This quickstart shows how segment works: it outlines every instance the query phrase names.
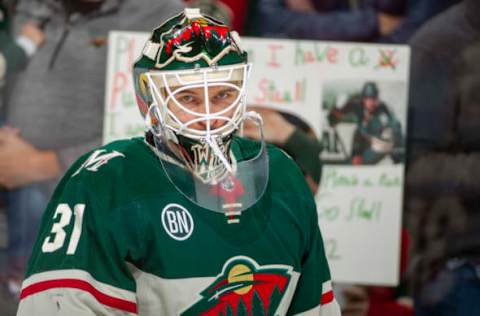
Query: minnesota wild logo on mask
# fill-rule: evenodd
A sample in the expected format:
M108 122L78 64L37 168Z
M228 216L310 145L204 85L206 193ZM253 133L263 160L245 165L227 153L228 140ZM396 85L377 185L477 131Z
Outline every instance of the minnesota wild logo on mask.
M178 138L180 145L185 149L181 151L183 153L182 157L184 160L184 164L190 168L192 173L203 182L213 184L224 179L228 171L224 164L221 160L215 153L208 143L196 141L180 136ZM226 153L225 157L232 166L232 169L235 170L235 159L233 155L230 155L230 148L233 135L228 135L218 143L219 150L223 153Z

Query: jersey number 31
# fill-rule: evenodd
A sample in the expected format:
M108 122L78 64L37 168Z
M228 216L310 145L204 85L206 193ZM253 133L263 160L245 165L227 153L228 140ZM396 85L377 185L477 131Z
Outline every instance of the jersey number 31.
M70 224L73 212L75 219L66 254L71 255L75 254L82 230L83 215L85 208L85 204L76 204L72 210L68 204L59 204L54 214L53 219L58 221L54 222L49 235L45 239L42 246L42 252L47 253L53 252L63 247L66 237L65 227Z

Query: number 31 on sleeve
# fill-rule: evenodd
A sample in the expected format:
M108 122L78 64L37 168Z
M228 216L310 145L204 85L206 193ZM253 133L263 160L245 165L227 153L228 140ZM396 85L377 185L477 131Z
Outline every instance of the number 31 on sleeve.
M67 255L74 255L81 235L82 229L83 216L85 208L85 204L75 204L73 211L68 204L59 204L54 214L53 219L58 221L53 224L49 235L45 239L42 246L42 252L47 253L53 252L63 247L65 242L66 234L64 228L70 224L73 212L75 219L74 220L73 228L67 250Z

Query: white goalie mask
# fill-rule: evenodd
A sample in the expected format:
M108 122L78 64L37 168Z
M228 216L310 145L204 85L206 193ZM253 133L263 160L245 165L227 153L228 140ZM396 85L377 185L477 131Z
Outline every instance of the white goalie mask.
M242 141L234 135L239 129L245 119L253 119L257 124L261 135L261 118L254 113L246 113L246 83L251 66L247 62L246 53L240 49L237 42L225 26L210 18L200 15L198 11L188 11L174 17L155 30L146 45L142 57L134 65L134 78L138 105L149 130L153 135L153 142L159 154L162 165L171 182L189 199L202 207L219 212L232 211L239 212L253 205L263 194L268 178L268 161L264 141L258 143Z

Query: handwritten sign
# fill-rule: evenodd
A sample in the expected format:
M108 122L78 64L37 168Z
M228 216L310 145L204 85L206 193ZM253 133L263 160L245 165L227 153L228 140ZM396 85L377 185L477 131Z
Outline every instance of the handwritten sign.
M403 165L393 165L380 168L373 166L363 166L359 167L345 166L328 166L324 168L321 185L317 198L319 221L324 236L325 248L335 280L339 282L353 282L363 284L381 284L390 285L398 282L399 260L399 249L401 221L401 207L403 180Z
M105 105L105 113L103 131L103 142L107 143L114 140L142 135L145 130L145 125L142 119L136 103L133 85L132 67L136 59L140 54L144 44L148 38L148 34L143 33L123 32L111 32L109 36L108 64L107 69Z
M322 154L323 160L348 159L353 147L352 139L357 125L351 122L339 125L335 131L330 128L326 119L325 103L335 107L341 106L351 93L359 92L362 82L374 80L378 83L381 98L386 102L406 131L406 108L409 61L409 50L407 46L291 40L243 38L241 46L249 53L249 59L253 64L246 98L249 104L272 108L296 115L304 120L320 138L324 137L325 150ZM398 283L399 253L403 184L403 163L368 166L324 165L322 180L317 199L319 219L332 272L332 280L351 283L392 285ZM145 128L135 102L131 69L135 59L139 55L148 36L144 33L111 32L109 38L109 49L105 103L104 143L119 139L142 135Z
M250 105L254 105L277 109L298 116L308 123L318 137L321 135L321 113L319 110L320 99L321 95L318 92L318 73L315 67L306 67L303 65L297 66L295 60L295 48L290 41L279 41L264 39L245 38L242 42L242 48L246 50L249 54L249 59L253 65L248 88L247 101Z

